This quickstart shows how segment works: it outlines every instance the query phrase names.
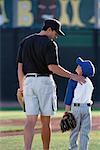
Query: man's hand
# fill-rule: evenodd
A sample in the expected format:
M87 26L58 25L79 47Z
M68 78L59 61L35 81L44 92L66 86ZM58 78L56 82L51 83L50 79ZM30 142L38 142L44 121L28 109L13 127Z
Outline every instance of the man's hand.
M71 73L70 78L73 80L77 81L81 84L85 83L86 81L85 82L85 77L75 74Z
M69 78L73 80L77 81L81 84L85 83L86 81L85 82L85 77L72 73L67 70L66 70L59 65L55 65L51 64L52 65L48 65L48 69L53 72L53 73L63 77Z

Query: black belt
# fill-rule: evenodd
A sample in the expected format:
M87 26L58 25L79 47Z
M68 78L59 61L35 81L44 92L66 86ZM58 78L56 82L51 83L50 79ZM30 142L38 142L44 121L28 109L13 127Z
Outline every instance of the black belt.
M48 76L49 78L50 74L26 74L26 77L35 77Z
M84 103L74 103L74 106L79 106L84 105ZM91 104L90 103L86 103L87 106L91 106Z

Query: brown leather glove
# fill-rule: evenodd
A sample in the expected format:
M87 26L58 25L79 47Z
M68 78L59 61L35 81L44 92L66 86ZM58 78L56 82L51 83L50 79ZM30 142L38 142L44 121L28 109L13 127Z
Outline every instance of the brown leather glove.
M24 111L25 113L25 105L23 97L23 93L22 90L21 92L19 88L17 91L17 99L21 107Z
M76 126L76 120L73 114L69 112L65 112L65 115L64 113L62 120L61 118L60 127L62 132L69 131L69 130L73 130Z

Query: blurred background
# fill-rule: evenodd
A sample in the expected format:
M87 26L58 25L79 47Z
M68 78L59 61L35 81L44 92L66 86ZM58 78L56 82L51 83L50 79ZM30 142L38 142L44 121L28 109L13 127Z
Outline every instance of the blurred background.
M44 20L50 18L56 18L61 22L62 26L62 30L66 33L66 37L59 37L56 41L59 47L59 55L60 65L69 70L74 72L76 66L75 59L80 56L84 59L90 59L94 63L96 70L96 75L92 80L94 85L93 102L99 102L100 98L100 0L0 0L0 104L7 102L17 102L16 95L16 91L18 87L17 74L17 68L16 59L18 48L19 42L26 36L32 33L39 32L41 29ZM54 78L57 85L57 94L59 102L63 102L65 92L68 80L64 78L54 75Z

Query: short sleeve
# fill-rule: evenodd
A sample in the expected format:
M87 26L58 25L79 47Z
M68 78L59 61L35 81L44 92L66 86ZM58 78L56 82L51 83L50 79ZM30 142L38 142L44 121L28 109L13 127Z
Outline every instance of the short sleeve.
M47 65L52 64L58 64L59 63L58 58L58 48L57 44L53 41L50 41L47 46L47 48L45 56L46 61Z
M18 50L17 57L17 63L20 62L18 63L22 63L22 52L23 46L22 45L24 44L20 43Z
M77 81L71 80L71 78L68 82L68 87L67 85L66 93L64 101L65 105L71 105L74 95L74 91L77 85Z

